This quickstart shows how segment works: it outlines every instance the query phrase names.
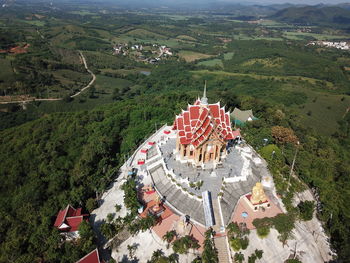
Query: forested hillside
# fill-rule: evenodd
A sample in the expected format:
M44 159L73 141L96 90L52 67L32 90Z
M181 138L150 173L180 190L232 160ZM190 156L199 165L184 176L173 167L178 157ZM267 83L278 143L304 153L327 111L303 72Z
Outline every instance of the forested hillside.
M76 247L71 243L60 244L58 232L53 227L54 219L59 209L63 209L68 204L86 207L87 200L101 193L118 174L118 167L123 160L123 155L134 149L135 145L153 130L156 122L160 124L171 120L178 101L186 102L189 97L173 95L159 97L154 103L153 97L143 97L88 112L52 114L18 127L2 131L0 137L0 171L2 183L0 187L0 213L1 217L0 230L0 262L34 262L38 261L53 262L73 262L91 249L93 244L85 244L84 240Z
M296 24L311 25L325 25L342 26L347 27L350 21L350 11L339 7L327 7L309 6L303 7L290 7L279 11L272 15L271 18L284 22Z

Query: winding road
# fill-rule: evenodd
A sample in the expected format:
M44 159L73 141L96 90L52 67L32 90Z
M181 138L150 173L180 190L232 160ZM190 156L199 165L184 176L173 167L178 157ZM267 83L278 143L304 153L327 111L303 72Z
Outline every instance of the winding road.
M80 51L79 50L79 54L81 58L85 68L87 71L92 77L91 81L84 87L78 92L70 96L72 98L73 98L79 95L85 90L92 86L94 83L96 79L96 75L88 68L86 60L82 52ZM35 98L26 100L8 101L1 101L0 104L4 104L23 103L37 101L58 101L64 99L62 98L41 98L43 99L38 98Z

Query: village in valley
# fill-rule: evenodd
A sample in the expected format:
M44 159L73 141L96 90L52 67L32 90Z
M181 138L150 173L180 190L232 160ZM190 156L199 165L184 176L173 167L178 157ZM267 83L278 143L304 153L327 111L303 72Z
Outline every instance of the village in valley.
M342 41L338 42L334 41L312 41L307 44L307 45L316 46L320 46L325 47L334 48L342 50L349 50L350 48L349 42L347 41Z
M81 263L103 262L109 258L109 252L114 262L157 262L162 259L166 262L235 262L245 258L252 262L286 262L289 258L312 262L330 261L332 255L327 238L317 218L313 215L306 221L300 221L291 224L282 200L276 192L274 181L269 171L267 162L250 146L246 143L240 129L245 123L259 120L253 114L252 110L243 111L237 108L230 113L218 102L211 105L208 101L205 87L203 96L176 116L172 125L164 125L142 143L132 156L127 159L120 171L120 175L100 199L98 208L89 215L69 205L58 213L54 225L61 232L62 240L69 242L79 239L80 224L91 224L98 236L98 247L79 261ZM313 201L311 192L307 190L293 200L297 203Z
M113 48L113 54L116 55L128 56L135 59L137 61L153 64L157 63L161 60L173 56L173 53L170 48L164 45L141 43L143 44L136 43L138 44L126 43L118 43Z

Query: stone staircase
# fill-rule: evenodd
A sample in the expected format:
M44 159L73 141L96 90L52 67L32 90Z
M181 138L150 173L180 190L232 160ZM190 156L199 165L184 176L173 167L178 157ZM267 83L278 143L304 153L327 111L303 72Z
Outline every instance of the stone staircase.
M214 242L215 246L218 251L218 253L219 263L230 263L230 258L229 253L227 247L227 241L226 236L222 236L220 237L216 237L214 238Z
M229 250L228 249L227 238L225 233L220 233L221 229L224 225L221 219L220 212L220 208L218 203L218 199L213 199L212 202L214 215L215 217L215 224L212 229L216 232L216 236L214 238L214 242L215 246L218 251L218 253L219 263L231 263L231 259Z

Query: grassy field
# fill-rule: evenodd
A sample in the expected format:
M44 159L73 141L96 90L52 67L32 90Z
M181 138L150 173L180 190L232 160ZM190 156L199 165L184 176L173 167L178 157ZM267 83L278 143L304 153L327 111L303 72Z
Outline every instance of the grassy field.
M11 61L8 59L4 58L0 58L0 63L1 67L0 74L0 80L4 81L12 79L14 77L14 73L13 73L11 65Z
M191 71L192 73L197 74L204 75L208 74L220 76L244 76L251 77L257 79L269 79L273 78L275 80L285 80L304 81L314 85L318 81L320 81L317 79L299 76L279 76L275 75L271 76L265 75L260 75L253 73L238 73L222 71L214 71L202 70L198 70L196 71ZM325 82L328 88L333 88L333 83L329 82Z
M40 115L48 113L67 111L74 111L89 110L94 108L97 106L114 102L112 97L112 93L115 88L121 88L128 87L132 84L129 81L122 79L108 77L100 75L98 75L94 86L96 91L94 97L91 98L89 94L92 90L88 89L83 92L73 100L69 102L61 101L40 102L32 103L28 104L28 108L27 110L28 114L36 114Z
M209 67L218 66L223 67L223 63L221 59L211 59L213 60L202 61L198 63L198 65L209 66Z
M101 69L101 72L106 73L112 73L125 75L134 74L141 73L139 72L144 71L148 72L151 70L147 68L135 68L133 69Z
M234 38L238 40L264 40L277 41L281 41L285 40L281 37L266 37L250 36L245 35L239 34L241 35L235 35Z
M143 39L148 40L152 39L156 40L161 39L165 39L166 37L162 35L156 33L143 29L135 29L123 34L126 36L133 38Z
M233 58L234 52L227 52L229 53L224 53L224 60L229 60Z
M109 76L97 75L97 77L95 85L94 85L96 89L98 92L102 92L111 93L116 88L120 88L129 87L133 84L129 81L124 79L108 77Z
M180 57L184 59L185 61L190 62L200 59L207 58L211 57L213 55L210 55L202 53L191 51L186 50L182 50L178 53L179 57Z
M344 95L338 95L330 94L308 90L304 88L298 88L308 95L308 101L301 107L296 108L302 117L303 124L307 127L313 128L320 133L326 135L331 135L336 131L338 127L338 123L343 117L346 111L350 106L350 96Z
M55 77L59 79L62 83L62 84L66 85L71 84L75 82L82 82L87 83L91 78L90 74L86 73L83 73L75 71L64 69L60 70L57 70L53 73Z
M190 36L186 35L180 35L176 37L177 39L191 41L195 42L198 40Z
M247 83L243 85L239 84L233 87L238 94L242 94L247 93L247 95L252 94L259 97L264 96L266 100L271 100L284 104L284 97L289 99L295 96L295 99L299 99L299 96L303 96L307 99L302 104L296 105L291 105L289 106L302 116L303 125L312 128L325 135L331 135L338 129L338 121L342 119L346 111L346 109L350 107L350 96L336 94L332 94L326 91L322 91L316 90L317 85L316 84L317 79L298 77L300 76L274 76L272 81L271 76L267 76L254 74L230 73L222 71L216 71L200 70L191 72L195 75L213 75L217 78L236 77L244 78L246 82L251 78L258 79L262 81L268 80L271 85L270 87L266 86L261 90L253 85L247 84ZM283 77L284 82L279 82Z
M85 10L82 10L78 11L72 11L68 13L75 14L84 16L87 15L94 15L97 13L93 13L89 11Z
M45 21L35 20L19 20L22 22L32 25L40 27L43 27L45 25Z
M255 64L260 64L264 67L273 68L280 68L284 65L283 64L282 58L276 58L272 59L268 58L264 59L260 59L254 58L256 59L250 59L241 64L243 65L241 66L248 67L246 66L251 66Z

